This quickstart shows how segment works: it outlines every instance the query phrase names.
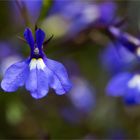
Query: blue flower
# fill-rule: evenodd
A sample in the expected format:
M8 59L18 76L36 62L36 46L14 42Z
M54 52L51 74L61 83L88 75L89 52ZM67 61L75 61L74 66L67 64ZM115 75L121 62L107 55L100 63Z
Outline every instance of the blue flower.
M43 43L45 38L45 34L41 29L37 29L35 33L35 41L34 39L31 30L28 28L26 28L24 33L24 37L29 45L31 50L30 57L23 61L14 64L8 68L2 81L1 84L2 89L7 92L13 92L17 90L21 86L25 85L26 89L31 92L32 97L36 98L37 99L44 97L48 92L49 91L49 87L53 88L58 95L61 95L67 92L71 89L71 83L69 80L65 67L60 63L56 61L47 58L44 53L42 49L43 47Z
M118 28L114 26L109 26L108 30L110 34L114 40L114 41L118 43L118 42L120 43L131 52L135 54L136 56L140 57L140 46L139 48L140 44L140 39L135 37L130 34L126 33L122 31Z
M105 49L101 52L100 57L101 62L104 68L110 72L112 73L116 73L122 71L122 70L126 70L128 68L132 68L132 66L136 66L134 65L138 63L138 62L135 55L133 54L125 48L122 44L118 43L117 42L116 47L112 42L108 44Z
M66 18L66 19L75 21L80 20L81 20L86 23L86 22L88 23L95 22L95 20L101 20L101 22L105 22L106 23L111 21L115 18L114 17L116 10L116 4L113 2L112 1L99 3L93 2L87 2L76 0L63 0L65 1L59 0L54 0L53 6L52 7L49 12L51 14L59 13L60 14Z
M70 92L69 97L72 103L75 107L76 109L82 111L80 112L88 113L92 111L96 104L95 90L94 90L88 82L88 80L87 82L84 78L76 76L74 76L71 78L74 84L74 85L71 91Z
M109 24L113 19L115 14L116 8L116 7L115 3L110 1L101 3L83 1L75 0L66 0L62 1L58 0L54 0L54 3L51 9L50 10L50 15L55 14L59 15L58 14L66 20L69 24L68 34L73 35L77 34L78 33L84 29L92 25L93 26L99 24Z
M125 102L125 103L130 104L139 104L140 102L140 74L138 73L133 74L131 73L126 72L119 74L111 79L111 80L107 86L106 90L108 95L117 97L122 96Z
M20 60L21 58L22 60L22 58L21 54L17 51L15 47L12 47L17 45L15 44L14 44L11 42L7 40L8 41L0 41L0 50L1 48L0 55L0 76L2 76L7 68L12 64Z

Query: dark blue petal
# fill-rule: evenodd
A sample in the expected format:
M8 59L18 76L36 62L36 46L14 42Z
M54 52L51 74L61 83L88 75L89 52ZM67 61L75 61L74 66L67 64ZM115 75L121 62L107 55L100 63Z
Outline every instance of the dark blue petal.
M137 50L140 45L140 40L137 38L127 33L123 32L118 28L116 27L110 26L109 29L109 31L111 34L116 40L116 43L118 41L120 43L127 49L133 53L137 53Z
M122 73L120 74L119 74L113 78L111 80L107 86L106 91L108 95L113 96L120 96L124 95L127 91L128 85L127 87L128 82L131 78L133 75L129 73Z
M34 38L33 38L31 30L28 28L26 28L24 32L24 37L32 50L34 49Z
M49 88L48 87L48 81L45 73L44 72L44 71L36 69L32 69L34 70L30 70L30 73L28 78L26 82L26 89L30 91L32 96L33 97L37 99L44 97L48 92Z
M137 49L140 45L140 40L139 39L134 37L129 34L125 33L121 33L123 34L120 34L119 39L118 37L119 40L124 46L125 47L130 51L133 53L134 53L138 50Z
M5 73L4 77L1 83L1 86L4 91L8 92L12 92L16 91L18 87L23 86L28 75L29 70L27 61L22 61L24 62L20 62L16 63L9 67Z
M127 105L131 105L140 104L140 90L136 87L132 88L128 87L127 90L127 94L124 95L124 100Z
M135 94L131 93L132 94L126 94L123 99L124 103L127 105L136 105L137 103L136 99Z
M36 41L38 48L41 48L43 44L45 38L45 34L44 31L40 30L42 29L37 29L36 34Z
M52 79L51 79L52 81L50 83L50 87L54 89L57 94L59 95L63 94L67 92L71 89L72 85L68 77L68 75L64 66L60 63L56 61L49 59L45 58L44 62L45 62L47 69L49 69L51 71L52 75Z

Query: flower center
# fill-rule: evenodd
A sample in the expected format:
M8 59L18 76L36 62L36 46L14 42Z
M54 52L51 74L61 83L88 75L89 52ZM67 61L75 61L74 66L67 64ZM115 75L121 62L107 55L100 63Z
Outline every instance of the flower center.
M34 54L37 55L39 54L39 49L36 47L34 50Z
M131 88L137 88L140 92L140 75L138 74L134 76L128 83L128 87Z
M33 51L31 52L32 54L31 58L40 59L38 58L43 58L43 54L42 49L44 47L38 48L38 47L36 43L34 45L34 49L30 51Z

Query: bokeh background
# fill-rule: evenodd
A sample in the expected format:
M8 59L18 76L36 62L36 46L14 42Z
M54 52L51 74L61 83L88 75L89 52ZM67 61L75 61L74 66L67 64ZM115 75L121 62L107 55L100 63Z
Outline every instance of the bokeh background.
M110 79L115 75L123 71L131 71L133 69L139 70L139 63L133 55L122 47L123 48L117 52L116 47L104 31L104 27L116 23L120 19L125 18L125 22L121 28L126 31L136 36L139 36L140 23L140 2L137 0L69 0L10 0L8 1L0 1L0 70L1 80L7 67L12 64L29 56L30 50L27 44L20 40L18 36L23 37L23 32L26 27L30 27L34 33L35 24L46 32L46 39L53 35L53 39L44 48L47 56L51 59L57 60L64 64L67 69L70 78L73 84L72 90L67 94L60 96L56 95L54 91L50 89L48 95L41 99L37 100L33 99L28 91L26 91L24 87L19 89L14 93L6 93L0 88L0 139L5 139L20 138L24 139L28 138L41 139L80 139L85 140L108 139L113 140L136 139L140 139L140 106L130 101L125 101L120 97L117 98L108 96L106 92L106 87Z

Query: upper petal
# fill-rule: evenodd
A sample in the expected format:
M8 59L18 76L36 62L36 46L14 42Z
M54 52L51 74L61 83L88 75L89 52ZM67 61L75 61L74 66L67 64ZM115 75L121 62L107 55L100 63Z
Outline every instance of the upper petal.
M1 83L1 86L3 90L8 92L12 92L16 91L18 87L23 86L28 75L28 72L29 70L27 61L21 61L23 62L19 62L14 64L9 67L5 73L4 77Z
M40 30L42 29L37 29L36 32L36 41L38 48L41 48L43 44L45 38L45 34L44 31Z
M69 91L71 89L72 85L68 77L67 71L66 70L64 66L60 63L56 61L46 58L45 58L44 62L45 62L47 69L51 71L51 82L49 83L51 87L55 90L56 93L60 95L65 93Z
M32 33L32 31L28 28L26 28L24 32L24 37L31 48L32 50L34 47L34 39Z
M129 73L125 72L127 73L123 73L116 75L118 76L113 77L107 86L106 91L108 95L115 96L120 96L124 95L127 91L128 87L128 85L127 85L129 80L130 80L133 75Z

